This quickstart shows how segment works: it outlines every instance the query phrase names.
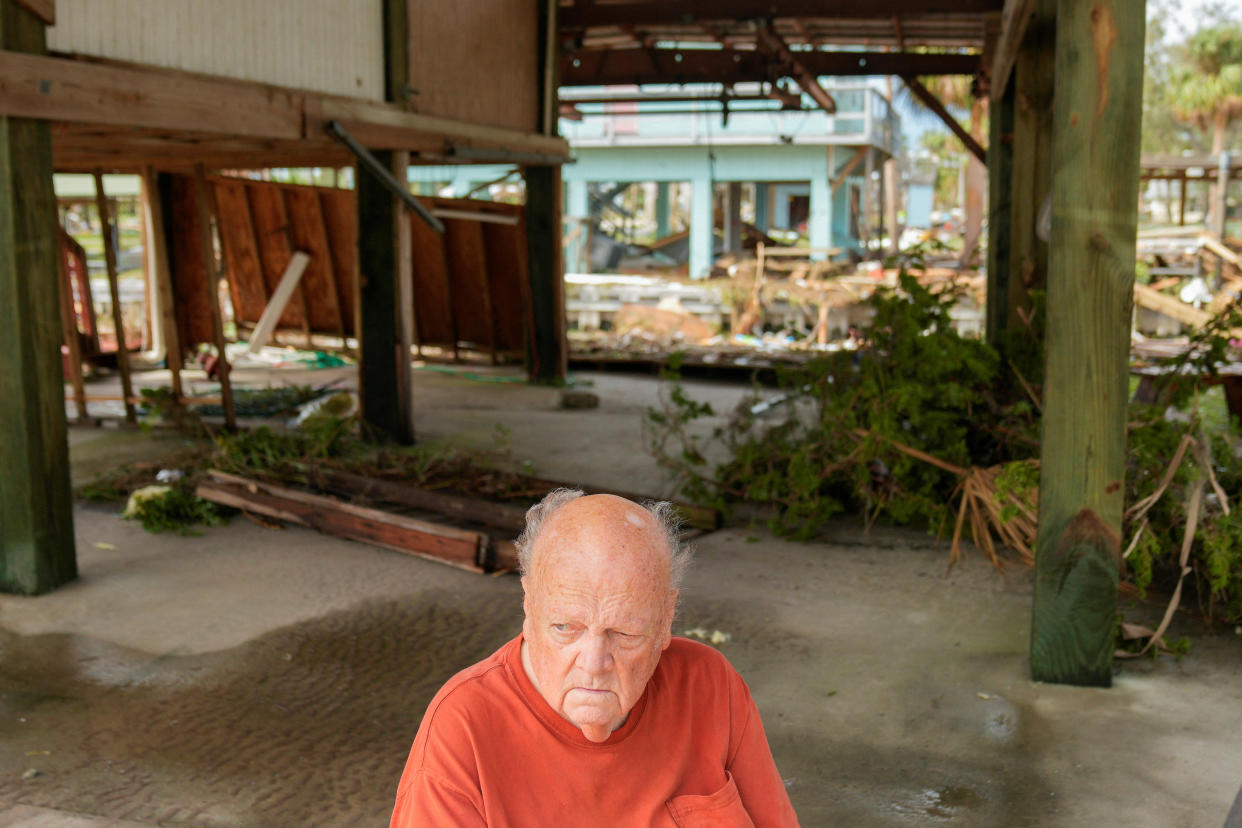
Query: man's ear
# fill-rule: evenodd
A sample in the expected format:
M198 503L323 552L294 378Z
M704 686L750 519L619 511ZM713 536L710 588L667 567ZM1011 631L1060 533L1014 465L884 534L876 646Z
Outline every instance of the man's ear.
M676 611L679 590L675 589L670 592L666 609L663 628L664 632L664 641L661 650L667 649L671 645L672 625Z
M532 596L531 585L529 581L529 576L523 575L520 580L523 590L523 611L524 615L523 628L523 633L525 637L529 638L532 630Z

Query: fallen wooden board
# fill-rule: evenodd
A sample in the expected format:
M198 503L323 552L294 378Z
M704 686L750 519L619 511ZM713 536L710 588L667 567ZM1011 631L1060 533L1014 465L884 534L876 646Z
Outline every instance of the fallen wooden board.
M484 572L490 548L489 538L485 534L443 526L379 510L356 506L330 497L311 494L211 469L207 479L197 487L196 496L217 503L315 529L330 535L356 540L447 564L473 572Z
M293 253L274 292L252 333L249 348L250 353L257 353L264 346L274 330L310 261L310 255L300 250Z
M1186 325L1196 328L1201 328L1210 321L1211 315L1207 312L1196 308L1176 298L1159 292L1146 285L1134 283L1134 302L1141 306L1164 314Z
M315 488L342 490L354 494L436 512L489 526L510 530L516 535L524 528L526 509L497 502L431 491L400 481L379 479L356 473L318 466L309 469L309 480Z

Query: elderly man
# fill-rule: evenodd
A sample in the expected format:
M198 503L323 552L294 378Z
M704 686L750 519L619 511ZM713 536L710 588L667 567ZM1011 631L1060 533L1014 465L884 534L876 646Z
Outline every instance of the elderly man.
M526 615L521 634L483 661L457 674L438 692L425 713L399 785L391 826L532 826L539 828L618 826L790 826L798 823L769 749L759 714L744 681L720 654L708 646L671 635L679 585L690 555L680 545L670 503L644 508L622 498L561 489L530 510L518 548Z

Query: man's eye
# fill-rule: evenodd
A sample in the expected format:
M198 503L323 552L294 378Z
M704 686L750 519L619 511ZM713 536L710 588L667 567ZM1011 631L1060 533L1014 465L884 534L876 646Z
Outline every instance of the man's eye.
M559 623L551 625L556 632L563 633L567 633L571 631L571 625L564 623Z

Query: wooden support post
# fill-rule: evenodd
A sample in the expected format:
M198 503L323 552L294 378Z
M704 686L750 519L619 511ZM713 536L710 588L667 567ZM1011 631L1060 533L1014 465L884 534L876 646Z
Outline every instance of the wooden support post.
M562 179L560 166L524 167L526 192L525 215L528 255L529 309L526 324L526 362L530 381L556 384L563 383L567 377L568 347L566 331L564 274L561 242L562 210ZM557 94L556 73L558 47L556 38L557 0L541 0L538 7L538 54L541 70L538 112L541 126L546 135L556 135Z
M42 594L73 579L77 576L60 342L57 227L53 179L51 130L47 121L0 116L0 350L6 362L0 375L0 501L0 591L25 594ZM44 23L13 0L0 0L0 49L41 54L45 52Z
M413 215L401 202L395 202L396 219L394 245L396 258L395 265L395 304L398 349L397 381L398 408L403 421L407 422L410 434L413 440L412 380L413 376L411 363L416 331L414 315L413 260L411 221L423 219ZM409 152L395 152L393 163L393 173L404 185L408 180ZM490 321L491 315L489 307L485 314Z
M1014 277L1011 267L1010 251L1014 205L1014 93L1012 85L1001 98L992 100L989 124L989 157L987 165L989 196L986 305L985 328L987 341L994 346L1000 345L1001 335L1011 324L1009 309L1010 282Z
M97 169L93 173L95 188L95 195L100 224L112 310L112 316L115 329L117 352L117 362L121 377L122 393L125 400L125 420L130 423L136 423L136 409L130 400L133 396L133 392L129 360L129 352L124 327L117 272L117 259L112 230L112 225L108 201L104 190L101 171Z
M204 167L200 164L194 166L195 196L203 252L207 298L217 352L217 369L220 381L226 427L231 430L236 429L236 417L230 377L231 367L228 362L219 299L219 286L220 268L215 257L212 227L212 218L216 211L211 207L214 197L207 182Z
M741 182L731 181L726 184L726 193L724 215L724 230L725 252L736 255L740 253L742 248L741 193Z
M1143 2L1128 0L1058 0L1053 141L1053 209L1049 267L1046 376L1044 386L1040 488L1030 660L1032 679L1082 685L1111 685L1122 512L1129 345L1133 290L1145 15Z
M1179 205L1179 213L1178 222L1179 226L1185 226L1185 212L1187 197L1187 178L1186 173L1183 169L1180 176Z
M1052 104L1056 28L1056 0L1037 0L1028 15L1025 39L1018 50L1011 89L1013 93L1013 165L1011 194L1012 214L1009 260L1009 287L1006 302L1006 327L1018 325L1020 320L1031 308L1031 291L1044 291L1047 285L1048 243L1037 236L1037 223L1051 186Z
M399 280L398 276L401 224L408 233L408 215L385 185L361 164L355 168L358 220L359 283L358 305L360 317L359 340L359 374L360 400L364 435L369 439L387 439L405 445L413 442L410 351L402 333ZM375 152L376 158L390 169L395 168L395 152Z
M90 422L86 402L82 366L80 340L73 303L73 294L65 258L66 251L57 243L57 256L62 334L62 338L65 345L71 382L73 389L78 422L83 423Z
M561 176L559 167L531 167L525 169L526 191L526 222L531 302L528 321L527 346L527 366L529 379L534 382L561 383L566 379L568 355L565 314L565 293L559 237Z
M159 178L153 167L147 166L143 172L143 188L145 193L146 213L145 220L148 224L148 237L152 243L151 257L157 288L159 321L166 354L166 362L170 372L171 390L175 402L180 402L182 395L181 371L183 360L183 351L175 314L174 295L167 241L167 227L163 206L163 191Z

